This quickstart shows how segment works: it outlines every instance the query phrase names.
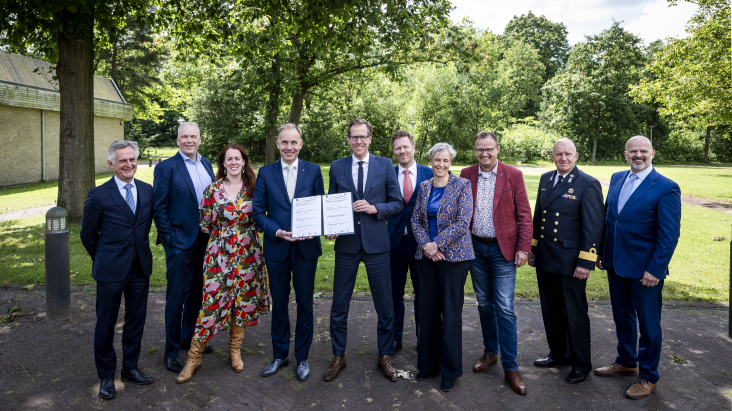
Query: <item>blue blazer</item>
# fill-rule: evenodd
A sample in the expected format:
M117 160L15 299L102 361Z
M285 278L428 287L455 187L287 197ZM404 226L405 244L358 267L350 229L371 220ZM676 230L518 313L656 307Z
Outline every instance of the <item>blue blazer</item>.
M276 232L280 229L291 232L291 205L288 195L280 161L261 167L258 173L253 202L253 218L258 227L264 231L264 260L283 261L287 258L289 247L291 243L276 237ZM321 166L299 159L294 198L315 196L324 194L324 184L320 167ZM303 240L297 241L304 258L308 260L316 258L322 255L320 237L309 240Z
M418 197L422 182L429 180L433 177L433 170L429 167L417 164L417 176L416 187L409 201L401 212L387 217L387 226L390 240L391 250L397 250L401 244L404 237L404 228L407 227L407 236L413 248L417 248L418 244L413 231L412 226L410 223L415 205ZM394 169L398 180L399 166L395 166Z
M155 195L155 213L154 218L158 234L156 245L162 243L166 247L171 246L182 249L186 249L192 246L197 237L200 230L199 226L200 214L198 201L191 178L180 152L170 158L165 160L157 165L154 170L154 177L153 188ZM201 161L213 181L216 181L211 164L205 157L201 157Z
M653 169L632 194L620 213L618 213L618 199L622 186L630 171L622 171L613 174L605 205L606 211L604 243L601 248L604 268L609 269L612 265L618 275L629 278L641 279L646 271L662 280L668 275L668 266L675 250L680 234L681 204L679 185L663 176Z
M153 187L135 178L138 197L136 211L134 215L120 192L113 178L107 182L89 191L84 210L80 238L82 243L93 262L92 277L96 282L116 282L124 280L130 270L134 255L135 248L145 275L151 275L153 259L149 243L149 234L154 214Z
M352 254L358 253L363 245L364 252L371 254L382 253L390 251L389 235L385 217L397 214L403 210L404 206L392 160L369 153L370 157L363 198L359 197L352 176L352 155L335 161L331 165L329 176L329 194L334 194L350 192L354 202L362 198L378 208L378 213L373 215L362 212L358 213L354 212L354 223L355 235L342 235L337 238L334 249L337 252Z

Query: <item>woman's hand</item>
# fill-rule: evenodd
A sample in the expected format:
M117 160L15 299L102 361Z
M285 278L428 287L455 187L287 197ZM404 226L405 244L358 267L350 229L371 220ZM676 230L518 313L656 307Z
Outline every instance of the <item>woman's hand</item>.
M439 252L439 249L436 243L434 241L432 242L427 243L423 246L423 250L425 254L428 258L432 258L435 253Z
M444 261L446 260L443 254L439 250L430 257L430 259L435 262L440 261Z

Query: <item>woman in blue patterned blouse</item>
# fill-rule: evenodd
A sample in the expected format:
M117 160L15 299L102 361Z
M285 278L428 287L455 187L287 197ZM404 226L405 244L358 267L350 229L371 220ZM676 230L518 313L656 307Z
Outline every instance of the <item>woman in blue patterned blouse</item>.
M469 227L472 215L472 192L469 180L457 177L448 170L457 152L447 143L438 143L429 150L429 155L434 177L421 184L411 223L419 246L416 255L420 277L418 368L417 380L425 380L438 374L442 375L441 388L445 391L451 391L455 382L462 374L462 308L464 300L464 287L471 261L474 257Z

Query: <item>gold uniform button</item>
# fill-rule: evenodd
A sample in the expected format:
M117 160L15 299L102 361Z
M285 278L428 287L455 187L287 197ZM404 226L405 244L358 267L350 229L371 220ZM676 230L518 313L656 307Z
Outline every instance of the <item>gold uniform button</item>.
M540 236L543 240L544 236L543 235Z
M557 229L554 229L553 232L556 233L557 231Z
M545 222L545 219L542 219L542 222Z
M559 216L559 213L554 214L557 216Z
M543 228L545 227L541 226L541 230L545 229Z
M558 221L555 221L555 225L558 225Z
M547 213L547 211L545 210L543 210L543 213Z
M554 238L554 242L557 242L557 240L558 239Z

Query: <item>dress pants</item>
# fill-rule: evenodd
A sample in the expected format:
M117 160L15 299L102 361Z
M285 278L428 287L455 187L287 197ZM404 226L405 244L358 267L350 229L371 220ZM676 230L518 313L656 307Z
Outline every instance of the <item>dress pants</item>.
M394 327L395 341L402 341L403 337L405 310L405 304L404 297L406 281L408 272L411 279L414 290L414 306L416 330L416 336L419 332L419 278L417 264L418 260L415 259L416 250L405 234L398 249L390 251L390 267L392 287L392 296L394 307Z
M562 275L545 271L537 267L537 278L544 324L550 351L549 357L560 362L570 362L573 370L588 374L592 370L591 359L591 344L590 323L586 293L586 280L580 280L570 275Z
M347 322L351 299L360 262L364 262L366 269L370 288L376 312L378 317L377 334L379 356L392 355L394 351L394 317L390 274L389 269L389 252L370 254L365 252L361 246L360 251L354 254L336 252L333 289L333 300L331 309L330 330L332 342L333 356L345 357L347 337Z
M137 365L141 350L141 341L146 318L149 284L149 276L144 274L136 251L128 275L122 281L114 282L97 282L96 309L96 321L94 337L94 350L95 362L99 378L104 379L114 378L116 367L116 354L113 345L120 304L123 294L125 299L125 313L122 337L122 349L123 357L122 368L128 371L138 369Z
M471 261L455 262L444 261L434 262L426 258L418 261L420 280L420 327L417 368L421 372L431 374L440 371L443 381L453 382L462 375L462 312L464 300L464 287Z
M167 282L165 316L165 329L166 333L165 352L165 357L177 357L181 342L190 342L193 336L197 319L202 303L203 298L204 272L203 264L209 237L207 233L199 232L197 239L192 246L186 249L181 249L170 246L165 247L167 272L166 273Z
M612 266L608 269L608 278L613 317L616 327L616 334L618 339L616 363L629 368L639 367L639 375L652 383L656 383L659 379L658 366L661 353L663 336L661 326L662 297L663 279L654 287L644 287L640 280L618 276ZM640 338L638 342L638 331L640 331Z
M313 315L313 304L314 284L318 258L308 260L304 258L300 250L299 243L295 242L290 244L285 260L279 261L266 260L269 284L272 300L272 316L271 331L274 359L288 359L290 342L290 323L288 309L291 279L296 298L297 308L297 317L295 337L295 353L297 361L307 360L313 337L314 328Z

